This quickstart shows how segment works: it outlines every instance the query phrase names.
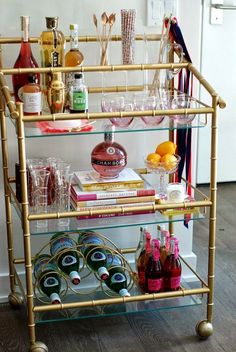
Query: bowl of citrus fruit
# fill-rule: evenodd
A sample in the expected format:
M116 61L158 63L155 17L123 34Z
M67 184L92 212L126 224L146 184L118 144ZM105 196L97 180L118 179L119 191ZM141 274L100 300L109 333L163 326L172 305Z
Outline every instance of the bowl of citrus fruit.
M145 163L148 170L152 172L163 174L171 174L177 171L179 163L181 159L176 153L175 155L176 148L176 144L170 141L165 141L157 146L155 152L148 154L145 158Z

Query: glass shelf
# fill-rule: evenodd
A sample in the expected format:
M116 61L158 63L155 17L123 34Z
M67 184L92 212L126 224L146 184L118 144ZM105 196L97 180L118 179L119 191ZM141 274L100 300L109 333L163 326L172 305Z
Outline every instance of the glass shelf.
M37 324L60 321L71 320L109 316L139 313L178 308L200 305L202 302L200 294L182 297L146 301L140 301L127 303L89 307L77 308L68 309L68 310L41 312L37 312L35 316L35 320ZM103 299L107 297L102 291L98 291L89 295L84 295L68 294L62 303L73 302ZM194 282L181 282L182 286L186 289L189 289L199 287L199 281ZM130 292L132 296L142 294L135 286ZM36 305L42 304L38 300L34 300Z
M143 132L147 131L170 130L178 129L197 128L201 128L206 126L206 119L204 115L199 115L195 117L192 123L188 124L182 125L176 123L170 124L169 117L165 117L163 121L159 125L153 126L146 125L140 118L135 118L131 125L125 128L117 127L115 129L115 133L122 133ZM45 121L42 128L41 123L37 123L38 128L28 128L26 122L25 127L25 138L49 137L64 136L79 135L83 135L104 134L104 126L108 124L109 119L104 119L92 122L93 129L89 131L77 132L61 132L58 128L58 132L49 132L50 128L45 127Z

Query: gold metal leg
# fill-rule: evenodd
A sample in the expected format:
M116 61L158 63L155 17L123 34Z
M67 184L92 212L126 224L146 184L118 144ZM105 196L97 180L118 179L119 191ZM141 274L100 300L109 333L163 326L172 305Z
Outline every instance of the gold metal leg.
M14 259L13 248L13 242L12 219L12 211L10 201L10 192L7 185L8 183L8 156L7 137L6 122L6 118L4 110L4 104L0 96L0 113L1 135L2 155L3 171L4 183L5 205L6 218L7 240L8 252L9 270L10 286L11 294L14 295L15 291L15 280L13 260Z
M33 289L32 274L31 251L30 230L28 218L29 210L28 204L27 185L26 162L25 144L24 125L22 120L23 112L23 103L17 103L17 110L19 114L19 118L17 118L18 149L19 153L20 172L20 176L22 197L22 223L24 243L25 264L26 284L26 292L28 315L28 328L29 334L30 346L35 346L35 323L33 309Z

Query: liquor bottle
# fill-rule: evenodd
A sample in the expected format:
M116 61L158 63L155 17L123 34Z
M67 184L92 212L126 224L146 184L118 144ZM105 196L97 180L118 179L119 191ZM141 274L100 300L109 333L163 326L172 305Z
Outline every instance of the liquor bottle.
M160 259L163 266L166 259L168 253L167 250L166 245L166 241L168 241L169 237L169 231L167 230L166 229L165 225L161 225L160 228Z
M31 47L29 40L29 16L21 16L21 20L22 38L21 43L20 52L16 61L13 68L37 68L38 64L32 54ZM17 74L12 76L12 80L15 102L23 102L22 90L24 85L28 84L28 78L29 74L28 73L24 74ZM40 75L36 73L36 83L40 84Z
M57 304L61 303L60 293L61 291L61 280L58 272L56 263L52 260L51 256L46 254L42 254L37 257L34 263L34 273L35 279L36 279L40 289L47 297L49 297L52 304Z
M78 66L82 64L84 60L84 56L83 55L79 49L78 40L78 25L76 24L70 24L70 50L66 53L65 58L65 66L68 67L73 67ZM69 95L70 87L73 83L74 79L74 74L75 73L71 72L66 74L66 90Z
M179 289L180 288L181 274L182 270L181 263L179 257L178 240L175 238L171 238L170 243L170 254L168 255L164 264L164 286L166 291L175 291Z
M119 173L124 169L127 163L127 154L124 148L119 144L114 141L114 126L113 125L109 126L106 126L104 134L104 142L100 143L92 150L91 157L91 163L93 168L104 178L114 178L118 177Z
M151 255L152 250L151 249L151 234L148 232L146 232L145 237L145 246L144 250L140 253L140 255L138 259L138 265L137 263L138 269L138 283L141 290L145 292L146 286L146 272L147 264Z
M23 88L23 107L24 115L40 115L41 113L42 108L41 95L41 90L40 85L36 84L37 79L36 75L32 75L28 76L28 84L24 85Z
M135 265L137 271L138 269L138 259L141 253L144 249L145 245L145 232L147 231L147 227L143 226L144 227L140 227L140 236L139 241L135 254Z
M108 268L109 276L105 281L106 286L111 290L114 292L118 293L120 296L124 297L128 297L131 295L130 294L127 289L127 278L125 273L122 267L116 266L114 266L109 269Z
M88 91L86 86L84 83L84 77L82 73L75 73L74 76L74 80L70 86L69 95L69 108L71 113L83 113L88 111Z
M108 271L106 267L107 263L107 254L104 248L103 247L103 241L97 236L93 234L89 234L84 236L79 236L78 240L78 244L81 246L80 248L86 260L88 267L92 269L92 270L96 272L101 280L105 280L107 279L109 275Z
M147 264L146 273L146 292L151 293L156 293L162 291L164 283L163 280L163 269L160 258L160 245L159 240L154 239L152 242L153 242L153 249L152 256L150 256Z
M61 113L64 111L65 95L65 86L62 80L62 76L60 72L54 72L52 75L52 80L48 89L47 94L47 99L50 110L52 114L57 113Z
M50 241L50 251L52 256L55 256L57 264L61 271L70 277L71 282L75 285L77 285L80 283L81 279L78 272L79 268L79 256L77 252L75 243L68 235L60 233L55 233L57 234L53 235Z
M40 36L39 40L39 44L41 48L40 53L41 51L41 67L59 67L64 66L65 58L65 47L66 43L65 38L62 32L57 29L58 25L58 17L46 17L46 24L47 30L43 31ZM43 77L43 89L46 96L48 87L50 84L52 78L51 74L44 74Z

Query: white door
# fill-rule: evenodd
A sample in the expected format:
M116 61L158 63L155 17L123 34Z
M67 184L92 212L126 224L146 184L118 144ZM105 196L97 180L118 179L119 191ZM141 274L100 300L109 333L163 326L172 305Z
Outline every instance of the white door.
M236 11L232 9L222 10L223 20L223 24L210 24L210 8L211 0L203 0L203 7L202 36L202 66L201 70L203 75L227 103L227 107L223 110L219 110L219 132L218 155L218 182L236 181L236 87L235 83L236 79L236 37L235 33ZM209 167L210 163L209 156L210 142L209 131L210 120L207 127L199 130L198 151L197 174L197 183L209 183ZM228 0L224 0L224 6L231 5L236 7L236 1ZM202 89L201 94L201 100L206 100L207 94ZM222 4L222 0L217 2Z

